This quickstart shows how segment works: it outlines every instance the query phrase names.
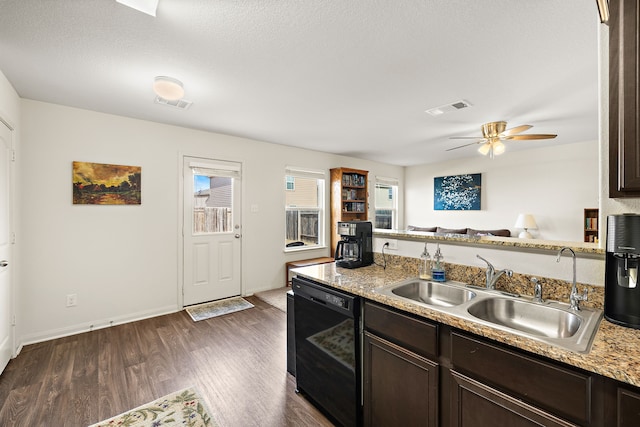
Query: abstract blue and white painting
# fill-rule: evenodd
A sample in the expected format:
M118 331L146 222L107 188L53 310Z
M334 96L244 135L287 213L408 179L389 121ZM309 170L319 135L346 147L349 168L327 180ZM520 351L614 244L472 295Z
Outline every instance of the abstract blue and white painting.
M481 174L472 174L438 177L434 177L434 210L481 210Z

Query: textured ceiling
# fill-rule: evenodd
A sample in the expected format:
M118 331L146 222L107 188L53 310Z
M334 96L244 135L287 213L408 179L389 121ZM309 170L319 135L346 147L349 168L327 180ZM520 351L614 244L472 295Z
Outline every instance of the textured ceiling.
M111 0L0 0L0 68L22 97L103 112L402 165L412 165L478 155L474 146L449 152L444 150L461 144L448 137L480 135L480 124L505 119L510 127L526 123L535 126L527 133L558 133L555 141L508 141L507 150L598 140L597 8L594 0L269 0L160 0L156 19ZM155 104L151 86L156 75L168 75L185 82L185 97L194 104L186 111ZM425 114L425 110L462 99L469 101L474 107L435 117Z

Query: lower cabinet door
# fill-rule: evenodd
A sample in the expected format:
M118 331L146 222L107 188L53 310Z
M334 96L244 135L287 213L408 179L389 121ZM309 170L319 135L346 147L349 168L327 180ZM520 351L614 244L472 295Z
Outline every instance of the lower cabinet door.
M452 370L450 373L452 377L451 398L450 396L451 426L466 427L489 426L493 427L570 426L577 426L501 392Z
M636 427L640 426L640 395L636 392L632 391L627 388L618 387L617 394L617 399L618 417L616 427Z
M432 361L376 336L365 331L364 344L364 421L366 426L423 426L436 427L438 420L438 365Z

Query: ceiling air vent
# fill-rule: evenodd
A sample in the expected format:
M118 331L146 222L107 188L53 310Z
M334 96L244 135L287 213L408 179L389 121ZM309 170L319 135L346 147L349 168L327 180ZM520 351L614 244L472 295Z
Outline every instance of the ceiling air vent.
M433 116L437 116L454 111L466 108L472 106L472 104L465 100L462 100L427 110L425 112Z
M155 103L163 105L171 106L172 107L183 110L187 110L192 104L194 102L183 99L175 100L168 100L159 96L156 96L155 101Z

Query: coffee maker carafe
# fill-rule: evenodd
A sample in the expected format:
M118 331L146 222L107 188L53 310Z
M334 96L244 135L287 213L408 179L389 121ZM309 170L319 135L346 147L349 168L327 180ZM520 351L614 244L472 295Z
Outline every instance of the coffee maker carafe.
M337 231L341 238L341 240L337 242L335 254L334 258L338 267L352 268L356 268L369 265L373 263L372 239L372 223L367 221L348 221L346 222L338 222L337 227Z
M605 268L605 290L604 313L605 318L613 323L632 328L640 329L640 287L637 282L640 256L640 215L634 214L623 214L607 216L607 234Z

